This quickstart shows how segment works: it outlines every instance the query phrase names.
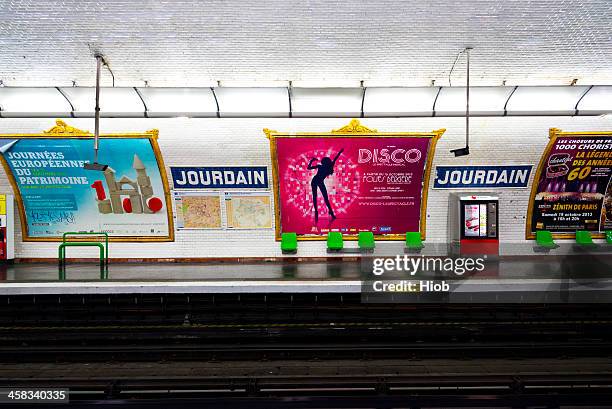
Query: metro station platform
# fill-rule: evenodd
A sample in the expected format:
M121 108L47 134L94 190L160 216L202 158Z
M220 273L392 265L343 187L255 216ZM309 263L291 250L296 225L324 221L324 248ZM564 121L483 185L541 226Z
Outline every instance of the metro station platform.
M490 302L494 301L523 302L610 302L612 298L612 254L599 254L586 258L582 256L568 257L553 256L503 257L491 264L482 273L454 277L432 273L419 273L412 276L408 273L396 273L384 277L368 276L369 268L364 261L357 258L341 261L303 261L232 263L209 262L205 263L110 263L106 279L100 279L100 267L93 263L69 263L66 269L66 280L59 280L59 269L55 263L19 263L3 266L0 285L0 295L87 294L212 294L333 293L338 294L363 293L365 281L372 280L447 281L450 287L443 299L433 298L445 302Z

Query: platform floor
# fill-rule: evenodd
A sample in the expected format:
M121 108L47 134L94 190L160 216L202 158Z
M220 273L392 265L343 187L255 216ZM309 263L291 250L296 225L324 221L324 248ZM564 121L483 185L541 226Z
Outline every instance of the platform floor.
M33 294L88 294L171 293L362 293L362 280L371 267L361 260L350 261L305 262L211 263L111 263L108 267L108 279L100 280L100 269L96 263L69 263L66 269L66 280L59 280L59 270L57 264L41 263L20 263L2 266L0 273L0 295ZM539 293L556 293L568 300L568 293L597 293L596 302L612 301L606 294L612 295L612 254L567 257L553 256L507 257L489 265L484 272L468 277L441 276L431 273L412 276L406 273L383 277L405 280L451 279L452 294L490 293L523 293L527 295ZM527 296L518 301L529 301Z

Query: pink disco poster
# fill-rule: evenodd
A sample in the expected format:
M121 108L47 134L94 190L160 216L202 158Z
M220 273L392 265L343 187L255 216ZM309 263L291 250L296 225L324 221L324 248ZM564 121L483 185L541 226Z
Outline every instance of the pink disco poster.
M275 138L276 148L278 186L281 232L294 232L300 235L325 235L331 231L338 231L344 234L356 234L360 231L371 231L377 235L405 234L410 231L420 231L421 201L431 137L279 137Z

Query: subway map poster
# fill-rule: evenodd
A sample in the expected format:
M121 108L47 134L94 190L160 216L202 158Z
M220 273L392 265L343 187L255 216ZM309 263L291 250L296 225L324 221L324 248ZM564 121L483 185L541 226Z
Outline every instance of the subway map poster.
M348 235L356 235L361 231L370 231L379 236L385 236L389 239L402 239L407 231L420 231L424 236L424 221L422 217L425 207L427 181L429 177L431 158L438 135L408 136L386 134L382 136L354 135L310 136L279 136L274 138L272 150L276 160L275 169L278 220L281 232L294 232L301 236L323 238L329 231L338 231Z
M93 138L61 137L23 137L9 138L4 135L0 141L0 151L5 169L12 178L12 183L18 196L24 234L24 240L51 240L61 238L63 233L76 231L97 232L107 232L111 238L131 241L139 239L158 241L172 240L171 212L168 206L168 188L163 164L156 153L156 142L152 135L145 134L132 137L101 137L98 162L109 165L105 171L84 170L82 166L93 158Z
M264 229L272 227L271 202L269 193L253 192L225 192L225 201L227 213L227 227L237 229Z
M222 220L221 199L218 192L185 192L173 191L175 204L176 226L177 230L186 229L222 229Z
M527 227L527 238L533 238L537 230L548 230L560 237L572 237L576 230L588 230L601 237L604 231L612 229L612 132L574 133L563 133L553 128L550 142L542 158L534 182Z

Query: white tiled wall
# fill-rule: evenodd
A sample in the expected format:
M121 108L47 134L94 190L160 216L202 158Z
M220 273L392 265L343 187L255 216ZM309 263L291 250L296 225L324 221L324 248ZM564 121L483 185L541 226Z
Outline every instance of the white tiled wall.
M157 128L160 132L159 143L166 166L270 166L269 144L262 131L265 127L281 131L328 131L345 125L349 119L102 119L100 132L137 132ZM593 117L509 117L505 118L473 118L471 122L471 156L455 158L448 150L463 146L465 120L461 118L365 119L362 124L380 131L429 131L441 128L447 128L436 149L434 165L478 165L533 164L535 169L548 139L548 128L554 127L569 131L612 130L612 122L609 118ZM109 256L120 258L241 257L273 257L281 255L273 230L260 231L178 231L174 243L112 243ZM524 238L529 189L500 190L500 238L506 254L532 251L525 244ZM433 176L431 177L427 215L427 243L445 243L447 239L448 190L432 190ZM55 123L49 119L0 119L0 133L35 133L51 127ZM57 243L25 243L21 241L20 223L16 221L16 257L56 257ZM298 256L326 256L325 242L300 242ZM84 130L93 130L93 119L73 119L66 121L71 125ZM392 253L401 249L401 243L378 243L377 252ZM0 177L0 192L10 192L11 188L3 171ZM73 249L75 256L94 256L93 249ZM523 244L523 251L513 245ZM569 247L563 247L558 251L569 251Z

